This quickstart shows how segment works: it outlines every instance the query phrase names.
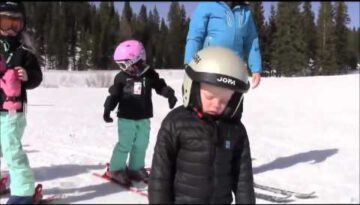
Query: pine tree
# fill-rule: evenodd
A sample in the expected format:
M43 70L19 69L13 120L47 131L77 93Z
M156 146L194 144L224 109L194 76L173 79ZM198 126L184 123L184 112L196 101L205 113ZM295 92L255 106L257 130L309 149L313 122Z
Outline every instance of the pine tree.
M40 57L44 54L43 47L43 38L40 38L39 31L38 27L40 26L38 21L36 21L36 18L40 15L44 15L46 11L38 12L37 11L39 6L39 2L24 2L24 7L25 5L27 19L26 22L26 27L27 27L26 31L30 36L30 42L27 43L29 43L32 50L37 57L42 68L43 66L43 59Z
M27 20L26 22L28 31L29 29L34 29L35 24L34 19L34 17L33 17L36 11L36 6L37 6L36 2L24 2L25 12L27 16Z
M48 9L50 13L45 24L45 39L44 43L46 59L46 65L48 65L50 69L66 69L67 64L66 51L67 44L65 31L66 29L64 18L65 18L62 2L57 2L55 3L51 2Z
M97 68L95 69L99 69L99 65L100 53L100 43L101 45L100 36L100 29L102 28L101 23L100 16L99 12L93 10L92 28L94 29L93 32L93 41L91 50L92 50L91 60L91 64L92 64Z
M182 30L180 37L180 46L181 44L180 50L183 51L179 57L179 63L180 69L183 68L185 51L186 40L188 32L188 30L190 22L190 18L188 18L186 14L186 10L183 4L182 3L180 12L181 16L181 32Z
M129 2L125 2L124 5L121 16L120 25L121 29L120 30L120 41L126 40L127 39L132 38L134 30L133 32L133 30L132 21L134 17L132 9Z
M45 43L48 39L49 34L51 27L52 14L51 14L53 2L23 2L26 9L27 15L27 24L28 22L32 33L35 40L36 49L40 57L39 61L43 67L48 68L46 62L47 58L46 51L47 49Z
M335 38L336 40L334 29L335 28L334 21L334 11L331 2L321 2L318 19L317 26L318 43L317 48L318 46L317 54L319 70L318 69L319 74L330 75L339 73L338 72L336 59L335 42Z
M98 56L100 57L98 62L98 66L103 69L108 69L115 68L115 64L113 62L112 56L115 50L115 48L118 42L119 22L118 16L115 13L113 2L101 2L99 11L100 25L101 25L100 29L99 42L100 44Z
M65 55L70 62L68 63L70 64L68 69L72 70L76 70L76 52L77 36L78 18L75 18L81 16L81 12L84 9L80 9L81 7L78 2L73 2L71 3L67 2L63 2L63 7L65 26L66 36L66 40L67 52L65 52ZM79 16L75 16L76 13Z
M147 56L148 56L147 59L148 62L151 66L156 67L157 61L156 57L157 49L157 44L162 44L161 39L159 39L159 29L160 19L159 14L155 6L154 9L151 11L149 11L149 16L148 26L149 40L146 46Z
M22 43L27 46L32 53L39 59L39 61L38 61L41 67L42 67L42 60L40 60L40 57L37 43L34 38L35 30L35 25L33 20L35 19L31 18L28 18L27 16L26 23L26 28L23 33L22 36L23 38ZM24 5L25 7L25 12L28 17L29 13L30 15L34 13L36 8L36 2L30 2L26 3L26 1Z
M346 25L350 22L349 15L348 17L347 11L347 7L345 3L346 2L336 2L335 5L335 38L336 46L335 44L336 52L336 57L338 69L339 69L338 72L345 72L346 70L349 55L348 42L348 33L349 31Z
M264 15L264 11L263 7L262 2L250 2L250 3L252 10L252 14L256 27L256 28L258 35L260 47L260 50L263 57L264 55L265 48L267 44L267 35L265 26ZM262 58L263 62L266 61L270 60L268 59Z
M111 60L112 54L119 38L119 16L115 10L113 2L109 2L106 6L106 12L104 12L104 7L97 9L95 5L88 2L75 2L71 3L63 2L24 2L27 14L28 32L32 32L36 41L37 49L41 58L39 58L40 62L45 65L50 69L66 69L70 67L74 69L86 69L90 66L98 68L101 67L112 68Z
M271 56L275 49L274 46L274 41L276 30L276 13L274 5L271 5L270 12L270 16L265 28L266 28L266 35L267 33L266 43L263 54L263 69L267 71L271 74L273 67L272 69L271 61L272 63Z
M94 67L91 63L91 53L92 53L91 49L93 41L93 30L91 26L92 17L92 13L94 10L90 4L86 2L83 2L84 6L83 11L79 17L79 24L78 22L79 27L77 30L78 45L77 46L79 47L78 58L76 64L76 69L79 70L91 69Z
M54 69L63 69L61 70L67 69L68 63L69 63L68 59L69 35L65 32L67 32L67 22L63 20L66 19L65 12L66 12L66 8L64 4L64 2L60 2L59 5L59 15L54 18L55 22L54 26L57 27L57 32L53 34L51 41L51 43L55 45L55 50L56 68ZM60 43L59 41L60 38Z
M147 45L149 38L149 33L148 28L149 30L148 23L148 19L146 6L143 4L142 3L140 10L140 11L136 19L136 22L134 22L134 32L133 37L138 40L144 44L144 46Z
M355 29L355 26L348 34L348 41L349 55L347 65L349 65L351 69L355 69L357 68L357 64L360 64L360 28Z
M52 13L52 10L56 11L58 9L54 9L52 8L56 5L49 3L47 10L48 12L46 16L46 21L44 22L43 31L43 35L44 41L43 39L44 55L44 62L46 67L44 68L51 70L55 68L55 65L53 65L54 59L54 51L53 47L56 45L51 44L51 41L52 37L56 31L54 31L55 27L54 26L50 26L54 23L52 22L53 16L49 14Z
M295 2L279 2L277 11L276 20L276 25L277 29L274 40L274 46L275 50L272 54L272 63L280 74L287 76L301 75L306 65L306 61L304 52L305 46L300 25L301 23L301 19L299 7L301 3Z
M114 2L111 2L110 7L110 20L109 37L108 41L109 39L108 55L110 59L110 65L107 66L111 69L113 69L117 68L117 66L113 60L112 56L115 51L117 45L118 45L120 37L120 17L118 13L116 11L114 6Z
M183 5L182 4L181 8L178 2L172 2L170 6L170 9L168 15L169 29L168 38L168 42L166 50L169 52L170 56L170 60L166 66L169 66L173 68L181 68L183 64L184 53L185 47L185 42L187 31L187 27L188 21L186 18L186 14L185 9Z
M82 35L83 38L80 38L79 47L80 48L79 57L77 64L77 70L84 70L93 68L91 65L91 60L90 62L91 56L91 43L92 39L91 38L91 34L88 32L83 28L79 31Z
M107 57L106 52L108 45L107 41L108 39L109 20L111 19L109 18L110 12L110 8L108 2L101 2L99 8L99 14L101 26L99 32L100 34L99 39L100 44L99 49L99 60L98 65L100 68L101 69L105 69L109 59Z
M169 65L170 57L171 54L169 53L167 49L170 47L168 47L169 41L168 36L169 30L166 24L164 19L162 18L161 20L159 38L159 42L161 41L163 43L160 43L156 44L157 47L156 52L156 62L155 67L158 68L164 68L168 66Z
M314 73L314 67L309 65L313 65L316 58L316 31L317 33L316 26L314 20L314 15L311 8L311 2L304 2L303 6L302 19L302 23L301 25L304 32L305 51L306 60L310 69L309 68L310 73L308 74L313 75Z
M131 22L131 21L133 17L133 12L131 7L130 2L126 1L125 3L124 1L124 5L122 13L122 17L123 19L129 21L127 22Z

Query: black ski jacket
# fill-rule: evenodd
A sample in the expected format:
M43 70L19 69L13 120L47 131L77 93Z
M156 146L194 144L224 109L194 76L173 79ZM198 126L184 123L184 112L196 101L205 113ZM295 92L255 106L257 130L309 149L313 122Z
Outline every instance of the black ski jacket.
M24 106L25 101L27 103L27 94L26 90L35 88L39 86L43 79L43 75L39 64L37 59L35 55L28 50L24 45L20 45L14 48L10 47L10 50L6 53L1 54L7 59L11 53L12 57L6 66L11 69L12 67L19 66L23 67L26 71L28 76L28 81L22 82L21 87L21 93L20 100ZM3 109L3 104L6 98L4 92L0 87L0 112L7 112L7 110ZM23 107L16 112L23 112ZM4 73L0 74L0 79Z
M251 157L249 143L245 128L241 122L229 121L223 121L207 119L200 119L195 112L180 106L169 113L163 121L157 137L153 158L149 183L149 200L150 204L167 203L194 204L228 204L232 203L232 192L235 196L235 203L254 204L255 202Z
M152 93L152 89L155 89L156 93L168 98L168 93L165 92L167 85L164 80L165 79L159 78L158 74L155 70L150 68L142 75L138 77L132 76L124 72L120 72L115 76L114 83L109 89L109 95L106 99L104 106L105 112L109 112L115 109L118 104L117 118L123 118L137 120L149 118L153 117Z

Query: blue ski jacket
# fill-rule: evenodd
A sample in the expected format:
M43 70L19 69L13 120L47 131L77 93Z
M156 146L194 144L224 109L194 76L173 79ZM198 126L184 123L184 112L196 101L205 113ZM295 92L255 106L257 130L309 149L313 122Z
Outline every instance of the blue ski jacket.
M184 63L186 64L190 61L197 51L209 46L222 46L233 50L243 59L247 62L250 69L253 73L260 73L262 69L261 64L261 57L257 33L250 8L245 5L237 5L232 9L224 2L204 2L200 3L192 15L186 42Z

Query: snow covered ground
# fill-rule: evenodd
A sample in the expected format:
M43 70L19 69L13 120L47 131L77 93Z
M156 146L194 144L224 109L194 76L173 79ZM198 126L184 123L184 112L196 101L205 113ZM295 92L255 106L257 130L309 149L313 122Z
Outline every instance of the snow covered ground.
M290 203L350 203L359 204L359 73L350 75L291 78L263 78L260 87L249 92L245 98L243 120L249 135L252 154L255 181L261 184L303 192L316 191L317 198L296 200ZM65 197L59 203L83 204L104 203L148 203L147 198L125 190L118 186L93 176L91 172L103 172L104 164L109 160L117 138L116 124L107 124L102 120L103 104L107 94L107 86L111 83L115 72L46 72L42 86L28 92L29 101L27 118L28 122L23 141L24 149L28 154L31 166L34 170L37 183L43 183L45 195L62 193ZM157 133L162 120L169 111L167 100L154 92L153 98L154 108L154 117L151 121L151 137L145 164L150 167ZM175 89L178 100L177 106L181 104L181 86L183 75L183 70L159 70L160 75ZM7 197L0 199L0 203L6 203ZM258 198L257 203L269 203ZM2 169L6 171L6 167L2 162ZM116 116L113 111L112 117Z

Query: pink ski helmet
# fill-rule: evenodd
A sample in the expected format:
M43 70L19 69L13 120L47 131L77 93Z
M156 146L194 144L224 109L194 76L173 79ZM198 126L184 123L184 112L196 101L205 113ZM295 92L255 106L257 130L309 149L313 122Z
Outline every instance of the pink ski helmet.
M116 62L121 70L130 74L140 76L150 67L145 64L146 60L146 53L144 47L142 43L136 40L127 40L122 42L117 46L117 47L114 53L113 58L115 62Z

